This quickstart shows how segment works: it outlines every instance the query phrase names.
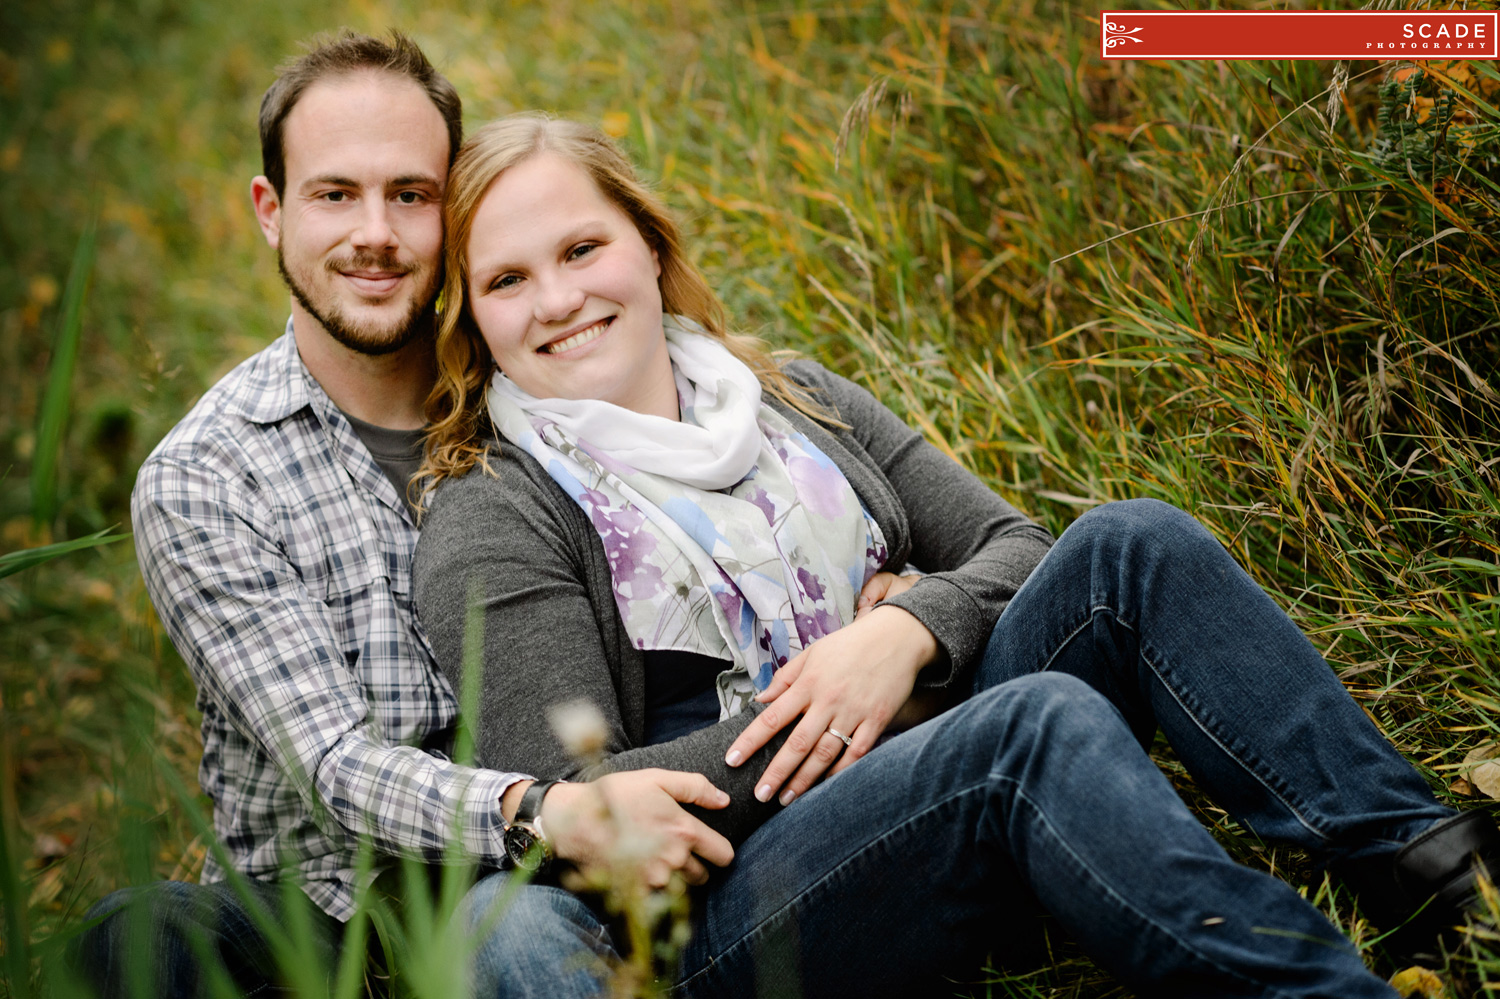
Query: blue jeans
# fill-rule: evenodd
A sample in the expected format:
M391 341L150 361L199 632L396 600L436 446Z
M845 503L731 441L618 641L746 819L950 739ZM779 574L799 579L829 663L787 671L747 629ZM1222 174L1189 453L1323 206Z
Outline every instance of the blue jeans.
M675 994L683 996L909 996L942 993L941 975L968 973L986 951L1002 962L1022 956L1041 912L1047 912L1101 965L1144 995L1353 999L1395 996L1316 909L1278 879L1235 863L1194 818L1142 748L1159 725L1204 790L1262 835L1304 846L1324 860L1390 853L1417 832L1452 813L1380 735L1298 629L1191 517L1163 503L1131 500L1085 514L1057 543L1003 614L979 670L974 696L941 716L892 739L773 818L742 845L734 863L700 892ZM543 890L527 888L504 918L565 923L595 951L608 947L597 922ZM479 983L482 997L523 995L521 975L549 960L535 953ZM551 995L599 995L601 985L581 974Z
M297 919L309 932L314 967L324 972L331 992L343 936L343 925L317 908L296 888L251 879L242 893L224 882L207 885L168 881L118 890L92 907L85 920L99 922L75 939L66 960L69 970L100 999L189 999L224 994L260 997L299 995L282 973L279 960L261 928L265 920L296 935ZM595 995L603 959L614 953L594 913L576 896L559 888L527 885L524 905L510 905L504 895L508 874L497 873L480 879L466 895L460 917L479 942L473 972L482 994L495 994L502 976L508 983L503 994L520 999L549 999L557 995Z
M207 885L168 881L116 891L94 906L85 918L99 921L74 941L66 963L102 999L181 999L220 994L222 985L231 987L229 994L264 997L296 994L278 971L278 962L260 926L265 918L284 929L300 923L310 932L305 940L330 977L337 966L334 958L342 936L342 925L313 905L299 889L249 879L243 894L224 882Z

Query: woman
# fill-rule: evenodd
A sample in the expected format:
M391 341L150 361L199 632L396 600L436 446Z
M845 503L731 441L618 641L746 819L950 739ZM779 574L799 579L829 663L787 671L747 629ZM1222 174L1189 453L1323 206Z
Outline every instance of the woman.
M683 255L676 226L602 133L525 114L484 127L460 151L448 186L446 299L426 471L437 486L415 563L416 599L441 668L462 685L465 607L483 608L478 762L531 772L544 782L505 797L506 819L542 814L559 856L589 860L598 825L576 821L583 789L545 783L561 777L632 776L657 819L671 811L663 795L705 806L657 861L699 884L739 846L733 864L701 893L678 987L686 994L738 994L792 976L805 996L905 994L989 948L1003 960L1045 909L1119 977L1152 995L1392 996L1333 928L1284 883L1234 864L1190 815L1141 748L1160 724L1202 786L1255 828L1342 864L1404 917L1441 886L1460 904L1476 843L1493 850L1494 829L1443 807L1377 732L1295 627L1191 518L1159 503L1112 504L1083 518L1048 552L1046 534L937 452L864 391L806 361L777 368L755 342L727 334L716 300ZM569 758L548 729L548 712L581 696L608 720L601 760L588 767ZM875 747L916 687L975 694L956 707ZM542 898L534 904L601 950L591 917ZM671 785L681 770L704 776L729 795ZM926 574L913 584L877 574L910 561Z

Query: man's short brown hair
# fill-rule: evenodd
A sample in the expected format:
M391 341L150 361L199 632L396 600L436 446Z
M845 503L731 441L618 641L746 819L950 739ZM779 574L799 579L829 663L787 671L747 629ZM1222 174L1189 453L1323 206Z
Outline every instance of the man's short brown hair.
M286 177L284 141L284 122L307 88L324 79L366 70L382 71L408 78L422 87L444 119L450 141L449 166L462 142L462 103L453 85L435 69L416 43L400 32L392 30L389 41L344 30L334 37L320 39L308 53L283 65L279 74L261 100L259 126L264 176L268 179L279 198L283 196Z

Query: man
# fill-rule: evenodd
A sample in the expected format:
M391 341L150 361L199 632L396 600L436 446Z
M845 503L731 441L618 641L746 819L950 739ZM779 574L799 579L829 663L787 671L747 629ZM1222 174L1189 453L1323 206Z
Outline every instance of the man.
M455 840L470 858L497 867L505 856L504 831L530 781L522 775L457 766L445 757L457 713L454 695L436 669L411 603L411 559L417 531L407 483L420 466L424 400L433 382L433 305L441 280L442 191L461 136L461 100L413 42L396 33L387 41L346 33L289 64L266 93L259 113L264 173L250 184L256 215L293 297L286 333L215 385L145 461L132 498L138 557L152 600L198 686L205 746L200 774L228 866L246 878L237 888L217 853L210 852L200 885L166 883L118 892L94 909L101 922L81 940L75 961L103 994L197 995L223 974L248 994L283 981L254 909L286 925L288 905L302 909L329 969L356 901L359 842L366 837L379 853L377 870L399 854L439 862ZM630 816L647 812L677 822L676 837L727 864L729 844L680 809L673 798L713 806L720 796L702 777L655 772L611 779ZM576 945L571 938L549 951L547 935L531 926L525 950L539 970L521 974L544 992ZM548 795L549 814L594 807L577 787ZM606 829L592 825L569 841L578 856L606 849ZM494 931L487 952L517 968L526 962L502 937ZM293 881L309 899L280 889L277 881Z

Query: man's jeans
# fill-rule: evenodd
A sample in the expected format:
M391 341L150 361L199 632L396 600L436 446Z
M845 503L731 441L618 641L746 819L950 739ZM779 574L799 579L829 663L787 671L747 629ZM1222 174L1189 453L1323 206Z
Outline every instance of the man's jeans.
M268 924L292 934L309 967L323 970L330 991L343 925L317 908L297 888L248 879L240 890L225 882L205 885L168 881L116 891L93 907L86 918L100 921L75 941L67 962L100 999L188 999L210 995L280 996L297 994L288 984L262 928Z
M1321 860L1392 852L1414 833L1451 814L1373 726L1299 630L1191 516L1153 500L1098 507L1066 531L997 624L970 700L874 750L866 759L807 793L743 843L732 866L700 893L676 995L864 997L948 994L938 976L971 974L986 951L1003 963L1032 937L1039 912L1048 912L1096 961L1145 996L1391 998L1395 991L1367 971L1350 943L1283 881L1233 862L1188 810L1142 748L1159 724L1203 790L1261 835L1305 847ZM607 946L587 910L551 889L526 889L501 919L495 947L477 969L478 996L594 995L600 987L575 974L568 989L534 980L558 958L526 945L538 925L567 922L591 951Z

